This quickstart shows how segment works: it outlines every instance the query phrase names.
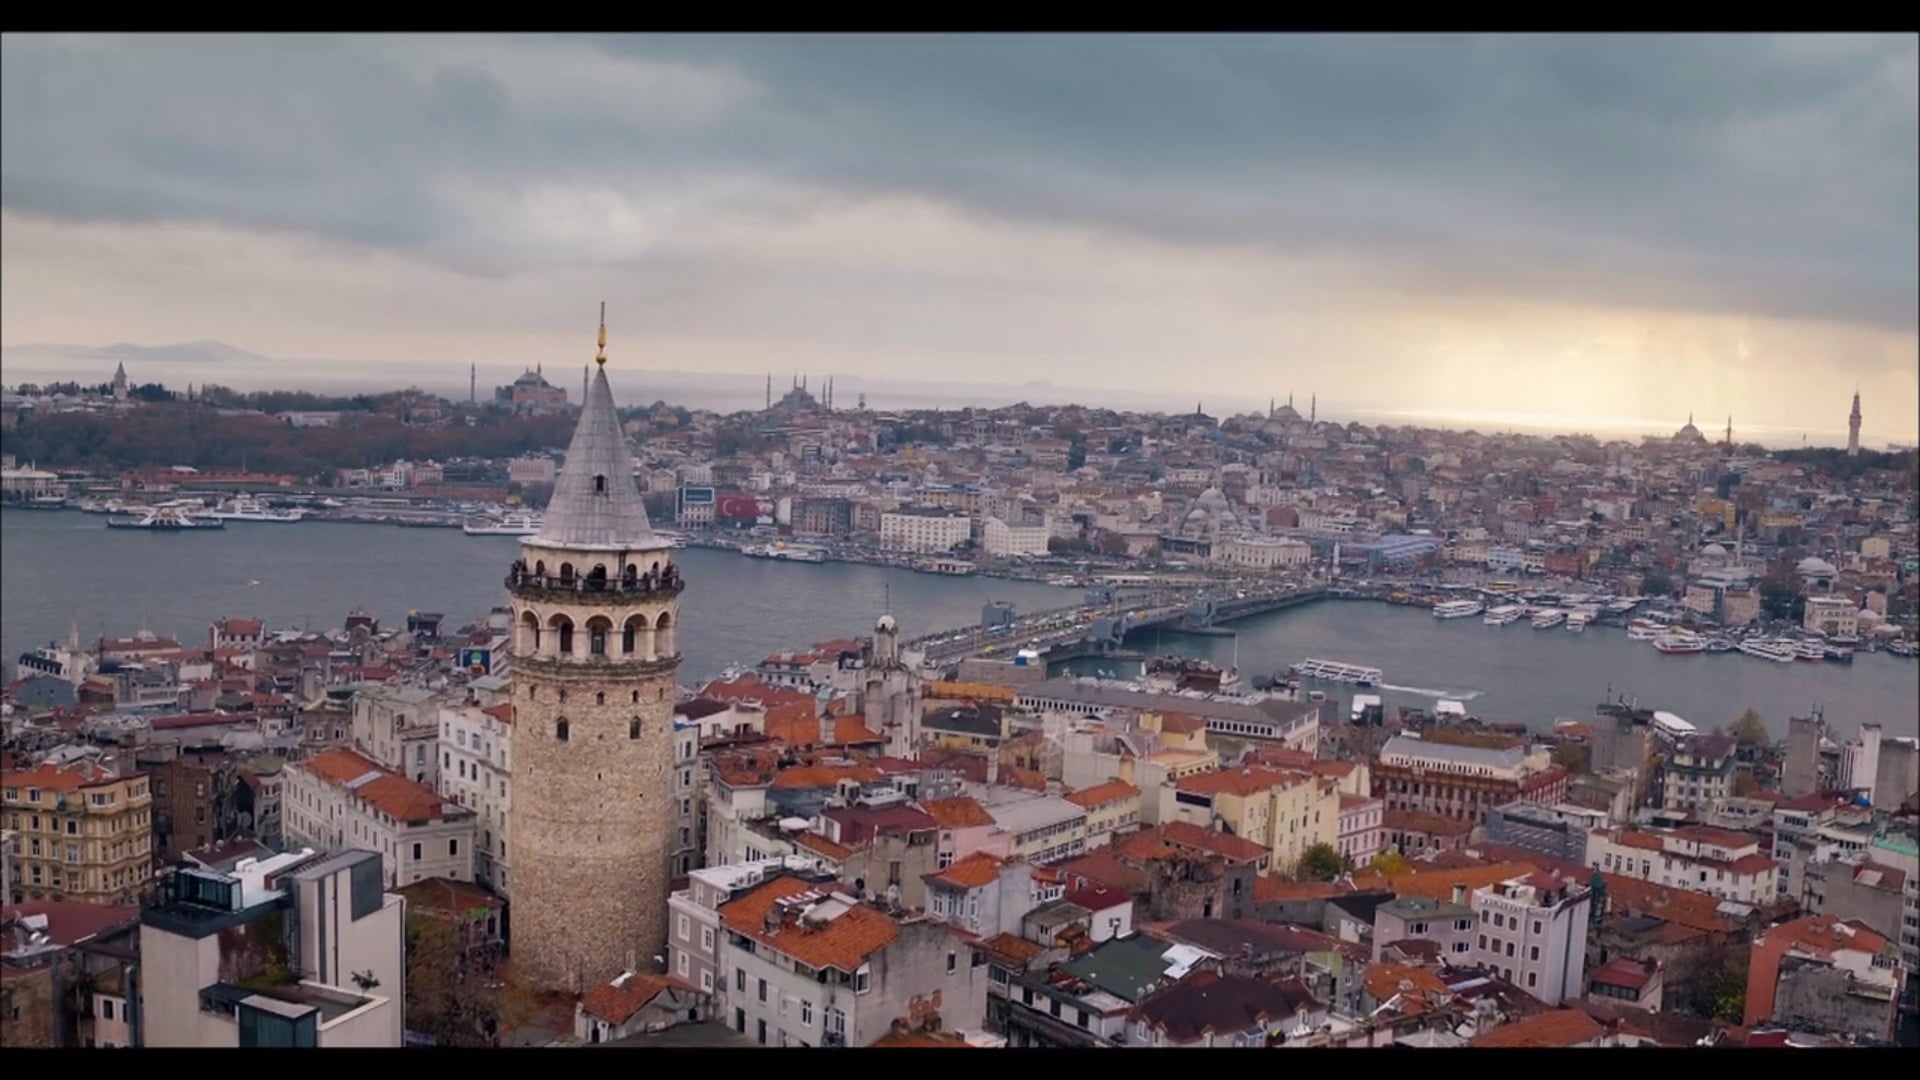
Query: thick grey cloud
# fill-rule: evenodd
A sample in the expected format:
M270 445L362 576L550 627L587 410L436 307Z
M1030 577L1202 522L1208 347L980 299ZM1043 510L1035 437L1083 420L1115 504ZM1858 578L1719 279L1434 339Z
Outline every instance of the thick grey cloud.
M1168 244L1331 260L1399 288L1856 323L1910 332L1916 321L1916 49L1913 37L989 36L467 38L9 37L0 48L0 200L9 211L72 221L201 222L301 233L394 251L479 275L612 262L687 269L714 255L677 247L675 221L709 212L801 219L820 208L873 197L933 199L991 222L1059 226ZM582 197L593 188L645 213L635 222Z

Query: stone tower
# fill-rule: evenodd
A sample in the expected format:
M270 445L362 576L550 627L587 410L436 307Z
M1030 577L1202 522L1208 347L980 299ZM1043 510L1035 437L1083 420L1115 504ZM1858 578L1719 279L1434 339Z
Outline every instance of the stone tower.
M897 622L892 614L884 614L876 623L862 697L863 717L866 726L886 739L886 754L896 758L917 759L920 740L920 697L917 677L905 662L901 652Z
M1860 451L1859 437L1862 419L1859 391L1857 389L1852 402L1852 406L1849 418L1849 434L1847 450L1848 456L1858 456Z
M514 787L508 832L513 854L513 957L516 968L535 986L579 993L629 970L651 971L665 944L668 891L669 831L677 817L669 798L678 649L678 601L683 585L668 543L653 533L639 493L604 367L606 338L603 304L596 370L539 535L526 539L507 579L513 619Z

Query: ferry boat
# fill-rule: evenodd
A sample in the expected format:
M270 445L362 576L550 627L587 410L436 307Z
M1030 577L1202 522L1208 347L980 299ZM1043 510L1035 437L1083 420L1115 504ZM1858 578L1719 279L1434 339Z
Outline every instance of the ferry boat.
M306 511L298 509L277 510L270 507L265 501L249 496L237 496L206 512L206 517L224 521L270 523L298 523L306 517Z
M1826 658L1826 649L1822 643L1812 640L1801 640L1793 646L1796 658L1801 661L1816 662L1823 662Z
M1904 641L1894 641L1888 645L1886 651L1893 656L1910 659L1920 656L1920 649L1916 649L1914 645Z
M1593 613L1585 610L1581 610L1568 613L1564 629L1569 632L1578 633L1584 632L1593 618Z
M743 549L742 554L752 557L809 563L823 563L825 559L824 553L814 549L776 543L768 545Z
M1433 606L1432 613L1437 619L1451 619L1469 617L1480 614L1486 609L1481 602L1469 600L1442 601Z
M1661 624L1652 620L1642 618L1628 621L1626 633L1629 640L1652 641L1664 633L1666 628Z
M1791 645L1759 638L1748 638L1741 641L1737 647L1741 653L1762 659L1777 662L1792 662L1795 656L1795 651Z
M1289 670L1296 676L1351 684L1363 687L1377 686L1383 679L1383 672L1378 668L1320 659L1309 658L1292 665Z
M1849 648L1839 647L1828 644L1825 649L1825 660L1830 663L1851 664L1854 658L1854 651Z
M186 531L224 528L224 521L194 516L186 508L168 505L149 508L138 517L110 518L106 523L108 528L153 531Z
M1483 619L1484 624L1494 626L1504 626L1512 624L1524 616L1525 608L1515 605L1503 605L1487 610Z
M1721 654L1735 651L1736 645L1734 641L1724 637L1717 637L1706 640L1705 651L1710 654Z
M529 513L517 513L508 515L496 521L467 522L463 527L463 532L470 536L536 536L545 524L541 515Z
M1563 624L1567 618L1567 612L1554 608L1538 611L1531 619L1531 625L1534 629L1541 630L1553 629Z
M1665 655L1694 655L1706 651L1706 643L1698 635L1683 631L1674 631L1661 635L1653 640L1653 648Z

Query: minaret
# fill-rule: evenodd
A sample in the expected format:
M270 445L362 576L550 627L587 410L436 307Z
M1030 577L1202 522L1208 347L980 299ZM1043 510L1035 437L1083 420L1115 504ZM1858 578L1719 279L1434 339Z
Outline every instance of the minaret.
M1310 424L1317 423L1317 392L1315 392L1310 401Z
M1858 456L1860 451L1859 442L1859 436L1862 419L1859 390L1856 388L1852 403L1848 426L1849 432L1847 455L1851 457Z
M112 381L112 396L118 400L126 400L129 392L128 379L124 369L124 363L116 365L116 371Z
M477 404L477 363L470 363L470 404Z
M595 373L539 534L524 540L507 579L514 629L512 671L514 795L509 817L518 970L537 987L576 994L630 971L651 971L653 957L664 953L670 878L690 868L670 866L670 831L677 817L671 780L678 645L678 601L683 585L670 545L651 530L607 378L603 304Z
M773 381L770 372L766 378L766 386L765 397L766 395L765 408L771 410L772 400L772 395Z
M583 365L583 372L582 395L581 399L583 409L586 400L589 395L591 382L590 377L590 365ZM602 345L602 358L604 354L604 342ZM600 362L604 363L604 358Z

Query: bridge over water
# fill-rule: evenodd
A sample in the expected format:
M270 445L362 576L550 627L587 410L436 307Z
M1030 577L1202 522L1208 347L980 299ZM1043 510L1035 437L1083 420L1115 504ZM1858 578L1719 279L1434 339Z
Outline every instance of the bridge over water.
M1062 654L1104 653L1119 649L1129 632L1153 628L1186 631L1206 630L1230 621L1323 599L1327 595L1324 586L1288 587L1238 591L1162 588L1128 591L1116 590L1096 602L1028 614L998 626L983 624L926 635L907 643L907 647L923 653L930 664L946 665L984 654L989 649L1010 654L1021 648L1037 648L1047 660L1066 658Z

